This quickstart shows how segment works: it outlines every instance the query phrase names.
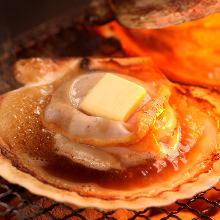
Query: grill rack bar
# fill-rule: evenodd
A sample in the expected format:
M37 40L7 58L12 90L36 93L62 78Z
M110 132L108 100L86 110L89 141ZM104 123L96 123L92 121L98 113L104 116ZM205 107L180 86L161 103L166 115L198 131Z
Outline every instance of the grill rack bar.
M34 195L29 192L20 186L8 183L4 179L0 177L0 217L4 217L7 219L25 219L23 220L32 219L37 219L38 217L42 217L46 219L58 220L63 219L70 219L75 216L78 219L86 220L85 213L88 209L84 208L78 208L71 205L56 202L50 199L45 199L51 204L46 207L39 206L38 201L43 197ZM182 212L188 212L192 213L196 216L193 220L199 219L203 219L212 220L212 214L207 214L214 210L213 214L214 212L220 212L220 201L219 197L216 201L212 201L206 198L206 194L211 190L217 192L215 193L220 193L220 189L215 187L214 187L206 191L200 193L193 197L192 199L184 201L178 201L174 204L177 205L176 210L170 211L166 208L156 207L148 208L141 211L127 210L128 212L132 213L132 217L128 218L129 220L133 220L141 218L149 220L154 217L158 214L153 214L149 215L148 212L155 213L163 213L167 215L161 219L163 220L170 219L175 219L182 220L178 215ZM118 220L113 216L118 210L112 211L103 211L96 209L92 210L101 216L97 220L105 219ZM191 204L198 200L202 200L206 205L206 206L203 210L199 210L191 206ZM63 211L64 217L56 216L57 213L52 211L57 208ZM27 208L29 210L27 213Z

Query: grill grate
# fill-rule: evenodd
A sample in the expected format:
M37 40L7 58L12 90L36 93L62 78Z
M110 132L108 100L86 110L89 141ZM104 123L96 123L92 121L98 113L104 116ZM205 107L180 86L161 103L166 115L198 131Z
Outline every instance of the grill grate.
M190 219L218 219L218 212L220 212L220 201L219 197L220 193L220 188L214 187L204 192L200 193L189 200L179 201L168 207L162 208L148 208L140 211L126 210L107 211L103 211L96 209L90 209L78 208L72 205L58 203L52 200L39 196L33 195L22 187L8 183L4 179L0 178L0 217L5 217L5 219L50 219L54 220L67 219L81 219L83 220L96 218L100 220L103 219L116 220L120 216L126 216L128 220L143 219L164 219L162 220L171 219L189 219L183 217L190 216L188 217L194 216ZM215 199L211 196L207 194L215 195Z
M181 200L169 206L160 208L156 207L137 211L129 210L101 211L97 209L89 209L79 208L73 205L58 203L44 197L34 195L18 185L11 184L0 177L0 220L5 219L10 219L14 220L21 219L48 219L57 220L66 219L87 220L85 219L93 220L98 219L119 220L130 219L128 220L155 219L185 219L220 219L220 188L215 187L199 194L188 200ZM17 59L35 56L57 57L74 56L90 56L94 55L109 56L124 56L123 52L120 48L120 44L114 39L102 39L82 27L79 28L70 22L59 22L59 29L54 29L53 26L57 26L56 22L52 22L52 28L46 24L13 41L8 44L4 45L3 51L0 55L0 94L19 86L12 77L11 70L11 66ZM67 21L72 20L68 18Z

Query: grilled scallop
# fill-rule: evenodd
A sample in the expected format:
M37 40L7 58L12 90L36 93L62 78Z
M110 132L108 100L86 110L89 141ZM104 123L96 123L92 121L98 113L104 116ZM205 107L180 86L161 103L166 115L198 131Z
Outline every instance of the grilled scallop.
M107 23L111 20L115 19L122 25L129 28L140 29L151 29L160 28L182 23L188 21L194 20L216 12L220 11L220 0L199 0L201 1L193 0L188 1L186 0L182 1L174 0L156 0L158 1L150 0L92 0L89 5L83 18L83 23L90 25L98 25Z
M35 58L17 61L14 70L16 79L25 85L21 88L10 92L1 96L0 111L0 146L1 150L0 167L0 174L9 181L20 184L34 193L48 196L59 201L74 203L80 206L92 206L100 208L129 208L134 209L158 205L167 205L178 199L190 197L196 193L206 189L218 182L220 173L219 150L219 94L195 87L189 87L171 83L159 72L150 59L146 58L74 58L63 60L55 60ZM146 92L145 96L126 121L115 120L86 113L80 109L80 103L89 92L106 74L112 74L142 87Z

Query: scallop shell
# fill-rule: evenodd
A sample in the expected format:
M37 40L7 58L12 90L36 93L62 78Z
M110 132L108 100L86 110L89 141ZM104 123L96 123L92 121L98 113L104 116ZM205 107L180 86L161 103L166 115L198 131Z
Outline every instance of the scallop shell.
M114 189L106 188L94 183L81 183L73 181L66 176L58 176L54 173L48 172L48 162L52 161L56 162L57 156L53 154L53 132L46 129L42 125L40 116L52 93L62 80L66 79L75 72L98 69L100 70L113 71L128 74L139 74L145 80L150 77L155 79L158 82L167 82L166 78L158 71L149 58L74 58L63 60L55 60L35 58L18 61L15 66L15 78L26 85L20 89L12 91L1 96L0 103L0 147L1 151L0 160L0 175L7 180L25 187L33 193L49 197L58 201L72 203L84 207L96 207L102 209L116 209L121 208L134 209L138 209L155 206L163 206L168 205L179 199L189 198L196 194L213 186L219 181L220 173L220 150L219 143L214 151L196 148L192 155L179 171L171 173L158 181L143 187L132 189ZM183 88L180 86L183 94L187 96L191 96L203 103L206 108L201 111L213 111L219 120L219 104L218 94L213 95L210 91L204 89L201 96L199 88L189 87Z

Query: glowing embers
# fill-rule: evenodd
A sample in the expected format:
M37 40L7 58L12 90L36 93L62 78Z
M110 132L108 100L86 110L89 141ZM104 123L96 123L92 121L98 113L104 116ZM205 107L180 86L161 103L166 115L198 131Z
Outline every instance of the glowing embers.
M219 40L220 36L220 13L216 13L202 19L166 28L150 30L145 30L127 29L114 22L105 25L95 29L103 36L106 37L114 37L120 40L123 50L130 56L150 56L161 70L172 80L186 83L192 85L200 85L220 89L220 50L219 52L220 44Z

